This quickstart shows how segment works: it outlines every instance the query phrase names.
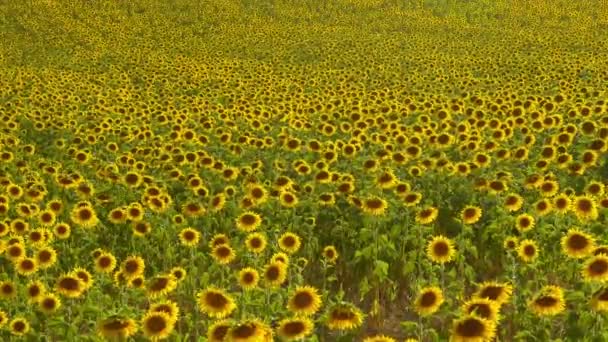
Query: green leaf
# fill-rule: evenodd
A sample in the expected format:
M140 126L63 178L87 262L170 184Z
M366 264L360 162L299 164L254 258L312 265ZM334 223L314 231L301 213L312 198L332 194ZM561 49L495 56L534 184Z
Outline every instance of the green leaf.
M381 260L376 260L375 263L374 274L381 280L386 279L387 275L388 277L388 272L389 264Z

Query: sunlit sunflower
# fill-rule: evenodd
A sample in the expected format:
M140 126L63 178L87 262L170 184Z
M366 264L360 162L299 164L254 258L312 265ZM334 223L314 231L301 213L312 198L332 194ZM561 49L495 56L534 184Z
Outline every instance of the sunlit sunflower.
M475 315L467 315L454 321L452 329L452 335L450 341L457 342L481 342L492 341L495 335L496 329L496 323L487 319L485 319Z
M595 201L589 196L584 195L580 196L574 198L572 206L572 209L575 213L578 219L582 221L589 221L597 219L598 215L597 207Z
M256 288L260 277L258 271L253 268L249 267L245 267L238 272L238 282L240 287L244 290L250 290Z
M427 316L432 314L436 312L442 304L444 300L443 294L440 288L432 286L433 287L426 287L420 290L414 304L415 306L415 311L421 316Z
M196 246L199 243L200 239L200 232L193 228L189 227L181 230L179 234L179 239L181 244L185 246L192 247Z
M281 191L279 195L279 199L281 206L285 207L286 208L292 208L296 206L299 202L297 196L293 193L289 191Z
M566 236L562 237L561 242L562 249L563 253L572 258L583 258L591 254L591 253L595 247L595 242L593 237L577 229L570 229Z
M525 232L530 230L534 228L535 224L535 219L531 215L525 214L521 214L516 217L516 229L521 232Z
M279 248L287 253L292 254L296 252L300 249L301 245L301 241L299 236L295 234L290 232L286 232L280 236L279 241L278 239Z
M165 300L165 301L158 303L152 304L149 309L148 311L151 312L163 312L169 315L171 321L176 322L179 316L179 312L180 312L178 305L174 302L170 300Z
M339 256L335 246L331 245L324 247L323 252L323 257L330 263L335 263L337 260Z
M555 211L559 214L565 214L571 210L572 205L572 201L569 196L563 193L561 193L553 198L553 206Z
M119 208L115 208L111 210L108 214L108 219L111 223L116 224L121 224L126 222L127 220L127 215L126 208L121 207Z
M426 251L428 256L432 261L437 263L442 264L452 261L455 257L456 251L454 247L453 241L441 235L432 238L427 245Z
M262 220L259 214L249 211L240 215L236 220L236 224L238 229L245 232L250 232L256 230L259 226L261 224Z
M116 267L116 263L117 263L116 259L111 253L105 252L103 252L99 254L99 255L95 260L95 270L100 273L111 273L114 269Z
M590 303L593 310L598 311L604 312L608 311L608 287L603 287L596 291L592 296L591 301Z
M133 319L116 316L114 316L98 321L96 329L97 333L100 337L105 338L111 340L118 340L125 339L129 337L134 335L138 330L136 322Z
M26 295L29 303L37 303L41 296L45 294L46 292L46 286L42 282L38 280L34 280L29 282L26 288Z
M608 281L608 256L604 254L599 254L601 255L594 256L590 258L584 263L583 268L581 272L585 281L590 282L604 282Z
M295 317L281 320L278 324L278 326L276 329L278 337L279 336L286 341L294 341L301 340L308 336L312 333L314 327L314 323L308 318L304 317Z
M61 222L62 223L57 223L53 228L53 232L58 239L64 240L68 238L70 238L69 237L71 233L71 228L69 224Z
M236 309L236 305L233 298L223 290L215 287L209 287L203 290L202 290L197 293L198 305L200 311L207 314L209 316L215 318L223 318L231 314Z
M552 316L560 313L565 310L565 303L563 294L563 290L559 287L550 285L542 288L537 295L528 302L528 305L532 311L536 314L540 316Z
M145 278L141 275L126 280L127 282L127 287L135 289L144 289L146 284L145 282Z
M359 327L363 324L364 315L358 308L351 304L345 303L347 304L335 304L331 307L329 309L326 315L326 323L327 327L331 330L340 330L342 331L353 330Z
M231 242L230 241L227 235L219 233L214 235L209 242L209 247L212 249L220 245L227 245Z
M17 336L23 336L27 334L30 330L30 325L28 321L24 318L20 317L14 317L10 322L8 326L11 334Z
M18 242L18 243L11 244L5 248L5 255L10 261L15 262L16 262L22 258L25 257L25 246L22 242Z
M84 290L85 290L85 286L81 279L72 273L70 273L59 277L56 282L56 292L57 292L69 298L75 298L80 297Z
M6 312L0 309L0 328L3 328L9 320L8 315Z
M187 274L186 270L182 267L176 266L171 269L169 273L173 276L178 283L185 279L185 278Z
M234 324L234 322L230 320L219 320L210 325L207 331L207 338L209 342L224 342L228 332Z
M547 198L543 198L534 203L534 209L537 216L545 216L552 212L553 208L552 206L552 202L548 199Z
M252 233L248 234L245 240L245 243L247 250L255 254L258 254L262 252L265 248L267 244L266 238L264 234L256 232L257 233Z
M70 216L71 220L76 224L81 227L86 228L90 228L94 227L98 224L99 220L95 212L91 206L87 205L80 206L76 205L72 210Z
M22 258L21 258L15 262L15 266L18 274L25 276L29 276L32 275L38 271L38 265L35 259L33 258L28 257L24 257Z
M285 264L285 265L289 265L289 263L290 259L288 254L281 252L277 252L272 255L270 261L271 263L278 262Z
M504 205L507 210L511 212L513 212L517 211L522 207L523 203L523 199L519 194L511 193L506 196L504 201Z
M524 262L528 263L532 262L537 259L539 253L538 244L533 240L529 239L525 239L520 241L518 249L518 255Z
M84 290L87 290L93 286L94 279L90 272L85 269L81 267L77 267L73 269L72 273L78 277L82 282L84 286Z
M288 302L287 307L289 311L296 315L300 315L309 316L314 314L318 311L321 306L322 301L317 289L313 287L309 286L298 286L289 298Z
M361 209L362 209L364 213L374 216L379 216L384 215L385 211L387 208L387 201L379 197L370 197L363 200Z
M265 283L270 287L277 287L283 284L287 277L287 264L280 262L276 261L266 265L264 269L263 276Z
M364 342L397 342L394 338L384 335L374 335L376 336L367 337L362 341Z
M222 244L214 247L211 253L211 255L216 262L222 265L228 264L236 258L236 254L233 248L226 244Z
M155 341L167 338L172 332L174 328L174 323L171 318L167 313L163 312L152 312L148 311L144 316L141 323L143 335L148 338Z
M501 305L509 301L511 297L513 289L512 285L505 283L499 283L491 281L487 282L480 283L478 290L474 293L473 298L483 298L491 300L495 302L499 305Z
M152 278L147 281L146 289L146 293L147 297L152 299L165 296L172 291L177 287L177 283L172 275L160 275Z
M462 312L466 315L474 315L494 322L498 322L499 318L499 313L500 307L498 303L487 298L472 298L464 303L462 306Z
M57 311L61 306L61 302L58 296L54 294L50 293L46 293L41 296L38 302L38 306L41 311L46 314L51 314Z
M123 277L127 280L144 274L145 266L144 259L138 256L130 256L125 259L121 265L121 270Z
M225 337L225 342L254 342L261 341L264 335L263 323L256 319L250 319L232 325L229 329Z
M427 207L427 208L420 210L416 213L415 219L417 223L422 224L429 224L433 222L437 219L438 213L438 209L434 207Z
M461 214L461 218L464 224L473 224L477 222L481 217L482 213L482 209L478 207L474 206L467 206L462 210Z

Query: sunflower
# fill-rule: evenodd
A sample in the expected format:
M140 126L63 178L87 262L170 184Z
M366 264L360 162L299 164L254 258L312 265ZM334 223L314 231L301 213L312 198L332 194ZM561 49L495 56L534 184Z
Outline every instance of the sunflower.
M79 267L73 269L72 273L78 277L82 282L84 286L84 290L86 290L92 287L94 280L91 274L86 269Z
M553 197L559 190L559 184L555 181L551 180L548 180L544 181L540 184L539 189L541 191L541 195L544 197Z
M40 281L36 280L37 281L30 281L27 286L26 289L26 294L29 303L37 303L40 298L40 297L46 293L46 288L44 284Z
M236 257L236 253L234 251L230 246L226 244L222 244L214 247L212 251L211 255L218 264L224 265L228 264L233 261Z
M522 207L523 203L523 199L519 194L511 193L506 196L504 202L504 206L509 212L513 212L517 211Z
M580 196L574 198L573 202L572 207L577 217L581 221L587 221L594 220L598 217L598 212L595 201L589 196L584 195Z
M251 252L255 254L259 254L264 251L265 247L266 249L267 241L265 235L261 233L255 232L256 233L251 233L247 235L245 242L246 248Z
M6 312L0 309L0 328L2 328L8 321L8 316Z
M396 342L396 340L394 338L386 336L387 335L374 335L376 336L367 337L362 341L365 342Z
M254 342L261 341L264 334L263 323L257 320L245 320L245 321L232 325L227 332L224 340L227 342Z
M181 230L179 234L179 239L181 244L185 246L192 247L196 246L199 243L200 239L200 232L193 228L189 227Z
M517 249L519 244L518 238L514 236L510 236L512 237L508 237L504 240L503 245L504 248L509 251L513 251Z
M254 203L258 205L262 204L266 202L268 198L268 195L266 190L263 185L257 184L250 184L247 188L247 189L246 193L249 198L251 198Z
M544 198L534 203L534 205L535 213L539 216L545 216L549 214L553 210L552 203L549 199Z
M38 221L41 225L45 227L49 227L55 224L56 216L55 212L51 210L42 210L38 215Z
M19 243L15 243L8 246L5 251L5 255L9 260L13 262L17 262L17 261L25 256L25 245L21 242L17 242Z
M146 291L147 297L152 299L164 296L173 291L177 287L177 283L172 275L163 275L154 277L147 282Z
M17 318L12 319L9 324L10 333L13 335L18 336L23 336L27 334L30 330L30 325L28 321L24 318L20 317L15 317Z
M443 294L440 288L432 286L434 287L426 287L421 289L414 303L415 307L415 311L421 316L427 316L432 314L436 312L442 304L444 300Z
M407 207L413 207L417 205L422 199L422 194L417 192L409 192L403 195L403 204Z
M602 254L607 255L608 257L608 245L603 245L595 248L594 249L592 253L592 255L596 256Z
M211 239L209 243L209 247L212 249L220 245L229 245L230 241L228 237L224 234L219 233L221 234L215 234Z
M5 299L9 299L15 297L17 293L17 289L15 283L9 280L5 280L5 281L0 282L0 298Z
M219 320L210 325L207 331L207 338L209 342L224 342L228 332L233 325L233 322L230 320Z
M111 273L114 269L116 266L116 262L117 264L116 258L110 253L106 252L102 252L96 259L95 257L95 270L100 273Z
M601 255L594 256L590 258L585 262L583 266L582 273L584 280L589 282L592 281L603 282L608 281L608 256L604 254L599 254Z
M34 258L24 257L16 261L15 265L16 267L17 273L24 276L29 276L37 272L38 268L37 262Z
M487 282L480 283L478 290L474 293L473 298L477 298L488 299L496 302L499 306L509 301L511 297L513 288L512 289L512 285L505 283L499 283L491 281Z
M54 294L50 293L47 293L42 295L38 302L38 306L41 311L46 314L51 314L57 311L61 306L61 302L58 296Z
M569 211L571 210L572 205L572 201L569 196L563 193L554 197L552 203L555 210L558 214L565 214Z
M278 253L273 254L270 261L271 263L278 262L288 265L289 263L289 255L285 253L281 252L276 252Z
M435 221L438 215L438 209L434 207L427 207L427 208L420 210L416 213L415 219L417 223L422 224L429 224Z
M592 309L596 311L600 311L604 312L608 311L608 289L607 287L603 287L594 293L591 300L591 305ZM1 322L0 325L1 327Z
M151 232L151 224L147 222L141 221L137 222L133 222L131 226L134 236L139 237L143 237L147 235Z
M295 234L290 232L286 232L280 236L278 243L279 243L279 248L287 253L292 254L298 251L301 246L301 242L300 237Z
M216 318L223 318L231 314L236 309L236 305L233 298L223 290L215 287L209 287L197 293L199 310L211 317Z
M325 246L322 253L324 258L330 263L336 263L337 259L338 259L339 255L334 245Z
M453 241L441 235L432 238L427 245L427 255L432 261L437 263L442 264L449 262L454 259L456 252L455 247L454 249Z
M289 191L281 191L279 195L279 199L281 206L285 207L286 208L291 208L296 207L299 201L296 195L293 193Z
M523 261L527 263L532 262L538 257L538 247L537 243L533 240L525 239L520 242L518 249L518 254Z
M122 275L124 276L126 280L139 276L144 274L145 266L144 259L138 256L128 256L123 262L121 266Z
M68 239L71 233L71 228L69 224L62 222L61 223L57 223L53 228L53 232L55 236L59 239L63 240Z
M465 302L462 306L462 310L464 314L469 315L474 315L494 322L498 322L499 318L499 310L500 308L498 303L487 298L474 298Z
M387 201L379 197L369 197L362 201L362 208L363 212L369 215L376 216L380 216L384 215L385 211L387 208Z
M474 206L467 206L462 210L461 214L461 218L464 224L473 224L477 222L481 217L482 213L482 209L478 207Z
M278 324L278 326L276 329L277 333L283 340L288 341L292 341L301 340L308 336L312 333L314 327L314 323L308 318L304 317L295 317L281 320Z
M122 340L127 338L135 334L138 330L136 322L133 319L116 316L112 316L105 319L101 320L97 323L97 333L100 337L112 340Z
M185 279L185 278L187 274L186 270L184 268L177 266L171 269L169 273L174 277L177 282L180 282Z
M543 287L535 297L528 302L528 306L530 307L533 312L540 316L552 316L560 313L565 310L565 303L562 289L559 287L550 285Z
M525 232L531 230L535 225L535 219L531 215L525 214L521 214L516 217L516 229L521 232Z
M126 208L127 218L130 220L134 222L138 222L142 220L144 216L145 212L145 208L139 203L135 202L131 204Z
M143 334L146 337L152 340L159 340L167 338L172 332L174 328L174 322L168 314L164 312L147 312L143 318L141 323Z
M111 223L116 224L121 224L126 222L127 220L127 215L126 208L115 208L111 210L108 214L108 219Z
M384 189L390 189L394 187L397 183L397 179L393 171L389 169L385 171L376 178L376 184L379 188Z
M270 287L277 287L284 283L287 277L287 264L278 261L274 261L266 265L264 269L263 277L266 283Z
M170 300L166 300L166 301L160 303L156 303L151 305L148 311L151 312L163 312L168 314L171 320L171 321L176 322L179 316L179 309L178 305L174 302Z
M570 229L566 236L562 237L561 242L562 249L563 253L572 258L583 258L591 254L591 253L595 247L595 242L593 237L577 229Z
M81 206L77 205L72 210L70 216L71 220L76 224L84 228L90 228L94 227L98 224L99 220L95 212L91 206L85 205Z
M260 225L262 221L261 216L256 213L249 211L240 215L236 220L236 224L238 229L245 232L250 232L256 230Z
M79 277L72 273L69 273L59 277L56 282L56 292L57 292L69 298L77 298L83 293L85 289L85 285Z
M145 279L144 277L140 275L133 278L128 279L127 282L127 287L137 289L141 289L145 288Z
M344 303L338 303L340 304L335 304L328 310L327 314L326 323L327 327L331 330L352 330L362 326L364 317L362 312L352 304Z
M300 315L309 316L315 314L319 309L321 305L322 301L317 289L313 287L309 286L298 286L294 291L290 297L288 301L287 307L289 311L296 315Z
M256 288L259 280L259 273L254 269L250 267L245 267L238 272L238 282L241 287L245 290L250 290Z
M449 341L458 342L479 342L490 341L494 339L496 328L496 323L487 319L485 319L475 315L467 315L453 322L452 337Z

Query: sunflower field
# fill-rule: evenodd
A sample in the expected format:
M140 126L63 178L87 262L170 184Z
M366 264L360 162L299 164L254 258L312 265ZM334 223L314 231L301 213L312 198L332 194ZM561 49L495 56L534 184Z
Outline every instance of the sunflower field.
M0 4L0 341L160 341L258 342L281 341L375 342L608 341L608 3L604 0L212 0L132 0L120 1L4 0Z

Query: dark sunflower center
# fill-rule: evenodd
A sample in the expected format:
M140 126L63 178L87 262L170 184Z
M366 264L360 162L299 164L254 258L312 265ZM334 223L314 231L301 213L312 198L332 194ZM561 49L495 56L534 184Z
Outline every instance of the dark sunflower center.
M18 321L19 322L15 322L12 327L14 331L19 332L21 332L25 330L26 328L26 326L24 322Z
M111 260L110 258L106 256L103 256L98 259L98 265L103 268L109 267L111 264Z
M294 297L294 303L297 308L307 308L312 305L313 301L313 298L309 293L305 292L298 292Z
M436 243L433 246L433 253L438 256L447 256L449 253L449 247L447 243L441 241Z
M249 273L244 273L242 277L242 281L247 284L250 284L254 282L255 278L255 277L252 273L248 272Z
M492 313L492 311L489 305L481 303L477 303L472 305L469 307L468 313L471 314L474 312L480 316L484 318L490 318Z
M61 279L58 285L62 288L68 290L72 291L76 291L79 290L79 281L76 279L71 277L67 277L62 279Z
M372 200L368 200L367 203L366 203L369 208L374 209L379 209L382 207L382 203L380 200L376 199L370 199Z
M423 307L429 307L433 306L436 302L437 301L437 297L435 293L433 292L425 292L422 296L420 301L420 305Z
M456 328L458 335L465 337L475 337L482 336L485 330L485 326L482 322L477 319L473 318L469 318L458 324Z
M288 237L283 238L283 244L288 247L292 247L296 244L296 240L295 238L291 236L286 236Z
M209 306L217 309L225 307L228 303L228 301L224 295L220 293L210 292L205 296L205 300L206 302Z
M524 248L524 254L527 256L534 256L536 254L536 250L534 246L530 245L526 245Z
M128 325L127 323L119 320L112 320L112 321L104 323L103 326L103 330L110 330L117 331L125 329Z
M158 316L152 316L147 320L145 324L147 329L151 332L156 334L161 332L165 329L167 328L167 322L164 317Z
M479 297L486 298L492 300L497 300L495 299L499 298L503 291L503 287L493 286L486 286L488 287L483 288L481 292L481 296Z
M139 264L136 262L138 261L130 260L125 265L125 271L130 274L135 273L139 270Z
M286 336L295 336L301 334L306 328L305 324L300 321L293 321L285 324L282 329Z
M558 303L558 299L552 296L541 296L535 300L535 304L542 307L550 307L554 306Z
M247 324L242 324L235 328L232 334L234 337L241 338L247 338L255 335L256 331L256 327L253 323L249 323Z
M476 210L472 208L469 208L465 210L464 215L465 219L471 219L476 216Z
M78 215L80 219L86 221L86 220L90 220L92 217L92 212L87 208L83 208L79 211Z
M577 207L580 211L585 213L590 212L592 208L592 204L589 200L585 199L582 199L577 202Z
M241 221L242 224L247 225L251 225L255 224L256 220L256 218L252 215L249 214L242 216Z
M230 256L231 252L229 248L225 246L222 245L216 249L216 254L221 258L225 258L229 256Z
M279 268L276 266L271 266L266 272L266 278L272 281L278 279L278 278L280 274Z
M588 240L585 236L578 234L573 234L567 241L567 243L568 247L574 250L581 250L585 248L589 245L589 241Z
M150 287L150 290L155 291L160 291L164 289L168 286L169 282L168 278L162 277L161 278L157 278L155 279Z
M591 274L596 275L600 275L605 274L608 270L608 263L604 260L594 260L589 266L589 270Z
M53 309L56 307L57 303L54 299L50 298L47 298L42 301L42 306L46 309L52 310Z
M225 336L226 336L230 327L226 325L222 325L215 327L212 333L213 338L219 341L223 341Z
M336 320L342 320L340 321L351 320L355 318L355 317L354 313L349 310L345 309L336 309L331 312L331 317Z

